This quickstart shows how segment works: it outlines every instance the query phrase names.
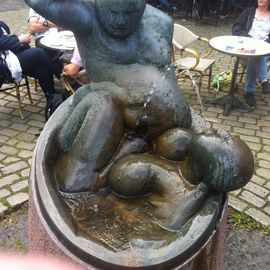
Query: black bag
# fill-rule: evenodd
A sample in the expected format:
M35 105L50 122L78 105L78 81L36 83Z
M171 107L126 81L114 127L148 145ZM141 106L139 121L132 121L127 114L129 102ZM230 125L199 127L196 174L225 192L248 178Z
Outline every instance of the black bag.
M45 116L46 122L54 112L67 97L67 94L58 93L54 93L48 97L47 103L45 109Z

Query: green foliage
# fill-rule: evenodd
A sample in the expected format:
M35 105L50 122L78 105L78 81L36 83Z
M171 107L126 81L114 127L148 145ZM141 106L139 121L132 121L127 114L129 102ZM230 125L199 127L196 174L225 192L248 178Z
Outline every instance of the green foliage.
M261 224L257 222L249 216L247 214L241 213L232 209L230 209L229 213L228 222L230 227L230 231L234 231L239 228L242 229L249 231L261 231L267 236L269 236L270 234L270 226L266 226Z

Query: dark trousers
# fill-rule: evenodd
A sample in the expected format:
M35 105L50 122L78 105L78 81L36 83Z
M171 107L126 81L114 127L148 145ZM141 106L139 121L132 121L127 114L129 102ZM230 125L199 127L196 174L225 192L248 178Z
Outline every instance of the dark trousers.
M35 47L40 48L42 48L49 57L53 62L57 71L57 74L60 74L56 76L59 77L62 72L63 68L63 64L59 59L59 57L64 53L61 51L50 49L44 46L40 41L40 39L43 37L37 37L35 40Z
M22 70L23 74L37 79L46 97L50 95L55 92L53 74L59 76L57 69L51 60L45 52L40 48L31 48L22 51L16 54L21 65Z

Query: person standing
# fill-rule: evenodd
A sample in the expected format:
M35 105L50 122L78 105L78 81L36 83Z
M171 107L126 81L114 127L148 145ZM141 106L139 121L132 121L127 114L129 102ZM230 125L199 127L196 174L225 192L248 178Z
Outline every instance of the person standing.
M257 0L257 5L254 7L250 7L246 9L241 13L232 27L232 31L233 35L252 37L252 38L262 40L270 43L270 0ZM258 79L261 83L262 93L266 94L270 93L270 86L268 72L267 61L269 57L265 56L258 57L252 57L248 58L247 63L246 75L245 90L245 96L247 103L251 106L256 106L256 100L254 94L256 90L256 83Z

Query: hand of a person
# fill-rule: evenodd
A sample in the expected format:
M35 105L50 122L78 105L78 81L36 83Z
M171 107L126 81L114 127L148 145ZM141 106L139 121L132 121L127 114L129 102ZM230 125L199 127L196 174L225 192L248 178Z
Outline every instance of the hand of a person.
M26 34L22 34L18 36L20 43L22 43L29 44L31 41L31 37L28 35Z
M72 77L72 76L76 76L78 73L80 69L80 66L77 65L73 63L72 63L65 65L63 69L64 72L68 74L68 75Z

